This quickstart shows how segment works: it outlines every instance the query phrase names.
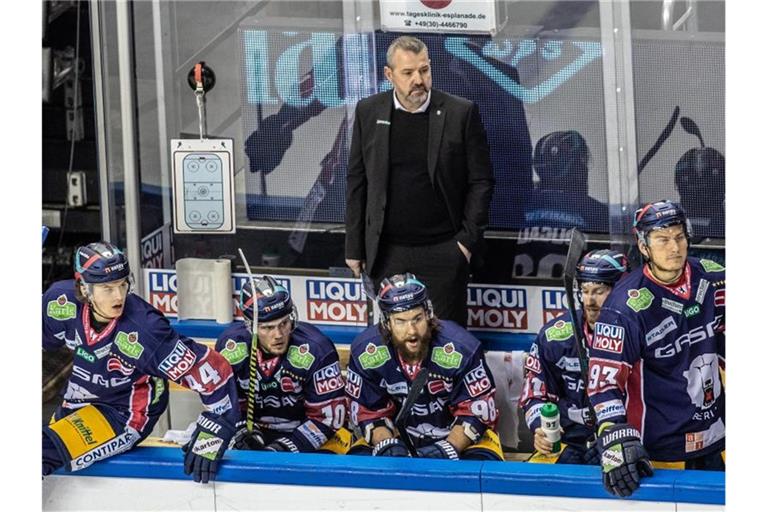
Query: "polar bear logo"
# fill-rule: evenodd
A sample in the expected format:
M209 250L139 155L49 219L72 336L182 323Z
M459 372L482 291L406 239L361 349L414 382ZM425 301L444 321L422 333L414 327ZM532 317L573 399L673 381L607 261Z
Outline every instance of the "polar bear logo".
M706 410L713 405L721 393L721 385L719 376L717 355L713 353L701 354L692 360L688 370L683 373L687 381L687 390L692 402L697 408Z

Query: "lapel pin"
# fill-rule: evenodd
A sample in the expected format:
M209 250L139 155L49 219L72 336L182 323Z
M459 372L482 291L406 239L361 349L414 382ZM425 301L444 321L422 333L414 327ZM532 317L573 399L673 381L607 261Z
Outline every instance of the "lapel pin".
M441 110L437 110L436 115L439 115L437 116L441 115Z

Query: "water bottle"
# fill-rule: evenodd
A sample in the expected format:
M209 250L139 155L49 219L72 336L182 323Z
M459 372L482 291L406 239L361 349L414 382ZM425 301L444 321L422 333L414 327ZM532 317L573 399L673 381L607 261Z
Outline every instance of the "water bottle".
M545 434L545 436L549 441L553 443L552 452L555 453L559 453L561 448L560 439L561 441L560 424L560 413L556 404L550 403L545 403L540 411L541 415L541 427Z

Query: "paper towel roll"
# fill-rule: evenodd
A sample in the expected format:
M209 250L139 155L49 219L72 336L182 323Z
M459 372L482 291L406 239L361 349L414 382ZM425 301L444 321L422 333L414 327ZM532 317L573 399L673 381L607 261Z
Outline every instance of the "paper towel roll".
M214 320L221 324L231 323L233 319L233 290L231 272L231 261L227 259L219 259L183 258L176 261L177 289L177 309L179 319Z

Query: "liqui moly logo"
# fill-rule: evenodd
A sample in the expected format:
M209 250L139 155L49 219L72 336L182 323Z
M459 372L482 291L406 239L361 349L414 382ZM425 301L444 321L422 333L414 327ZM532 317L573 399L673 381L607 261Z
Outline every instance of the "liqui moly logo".
M519 288L500 286L471 285L467 290L468 298L467 302L468 310L468 328L506 331L511 330L525 331L528 327L526 290Z
M542 301L542 323L545 324L551 320L563 314L567 309L567 300L565 296L565 291L561 289L544 289L541 291Z
M366 308L364 292L360 281L348 280L316 279L307 279L306 284L307 301L306 306L307 317L310 322L341 325L363 325L366 321Z
M166 230L166 226L161 226L141 240L141 249L142 267L147 268L163 268L163 252L164 246L163 242L164 234Z
M492 386L484 367L481 362L477 367L470 371L464 378L465 383L470 396L475 397L489 390Z
M169 317L176 317L178 309L177 302L177 283L175 271L171 270L153 269L145 270L145 278L147 294L147 300L151 305L159 310L165 315Z
M599 350L621 354L623 349L624 337L624 327L608 324L598 322L595 325L592 348Z
M313 377L315 390L318 395L326 394L345 387L345 383L340 370L339 362L335 362L316 372Z

